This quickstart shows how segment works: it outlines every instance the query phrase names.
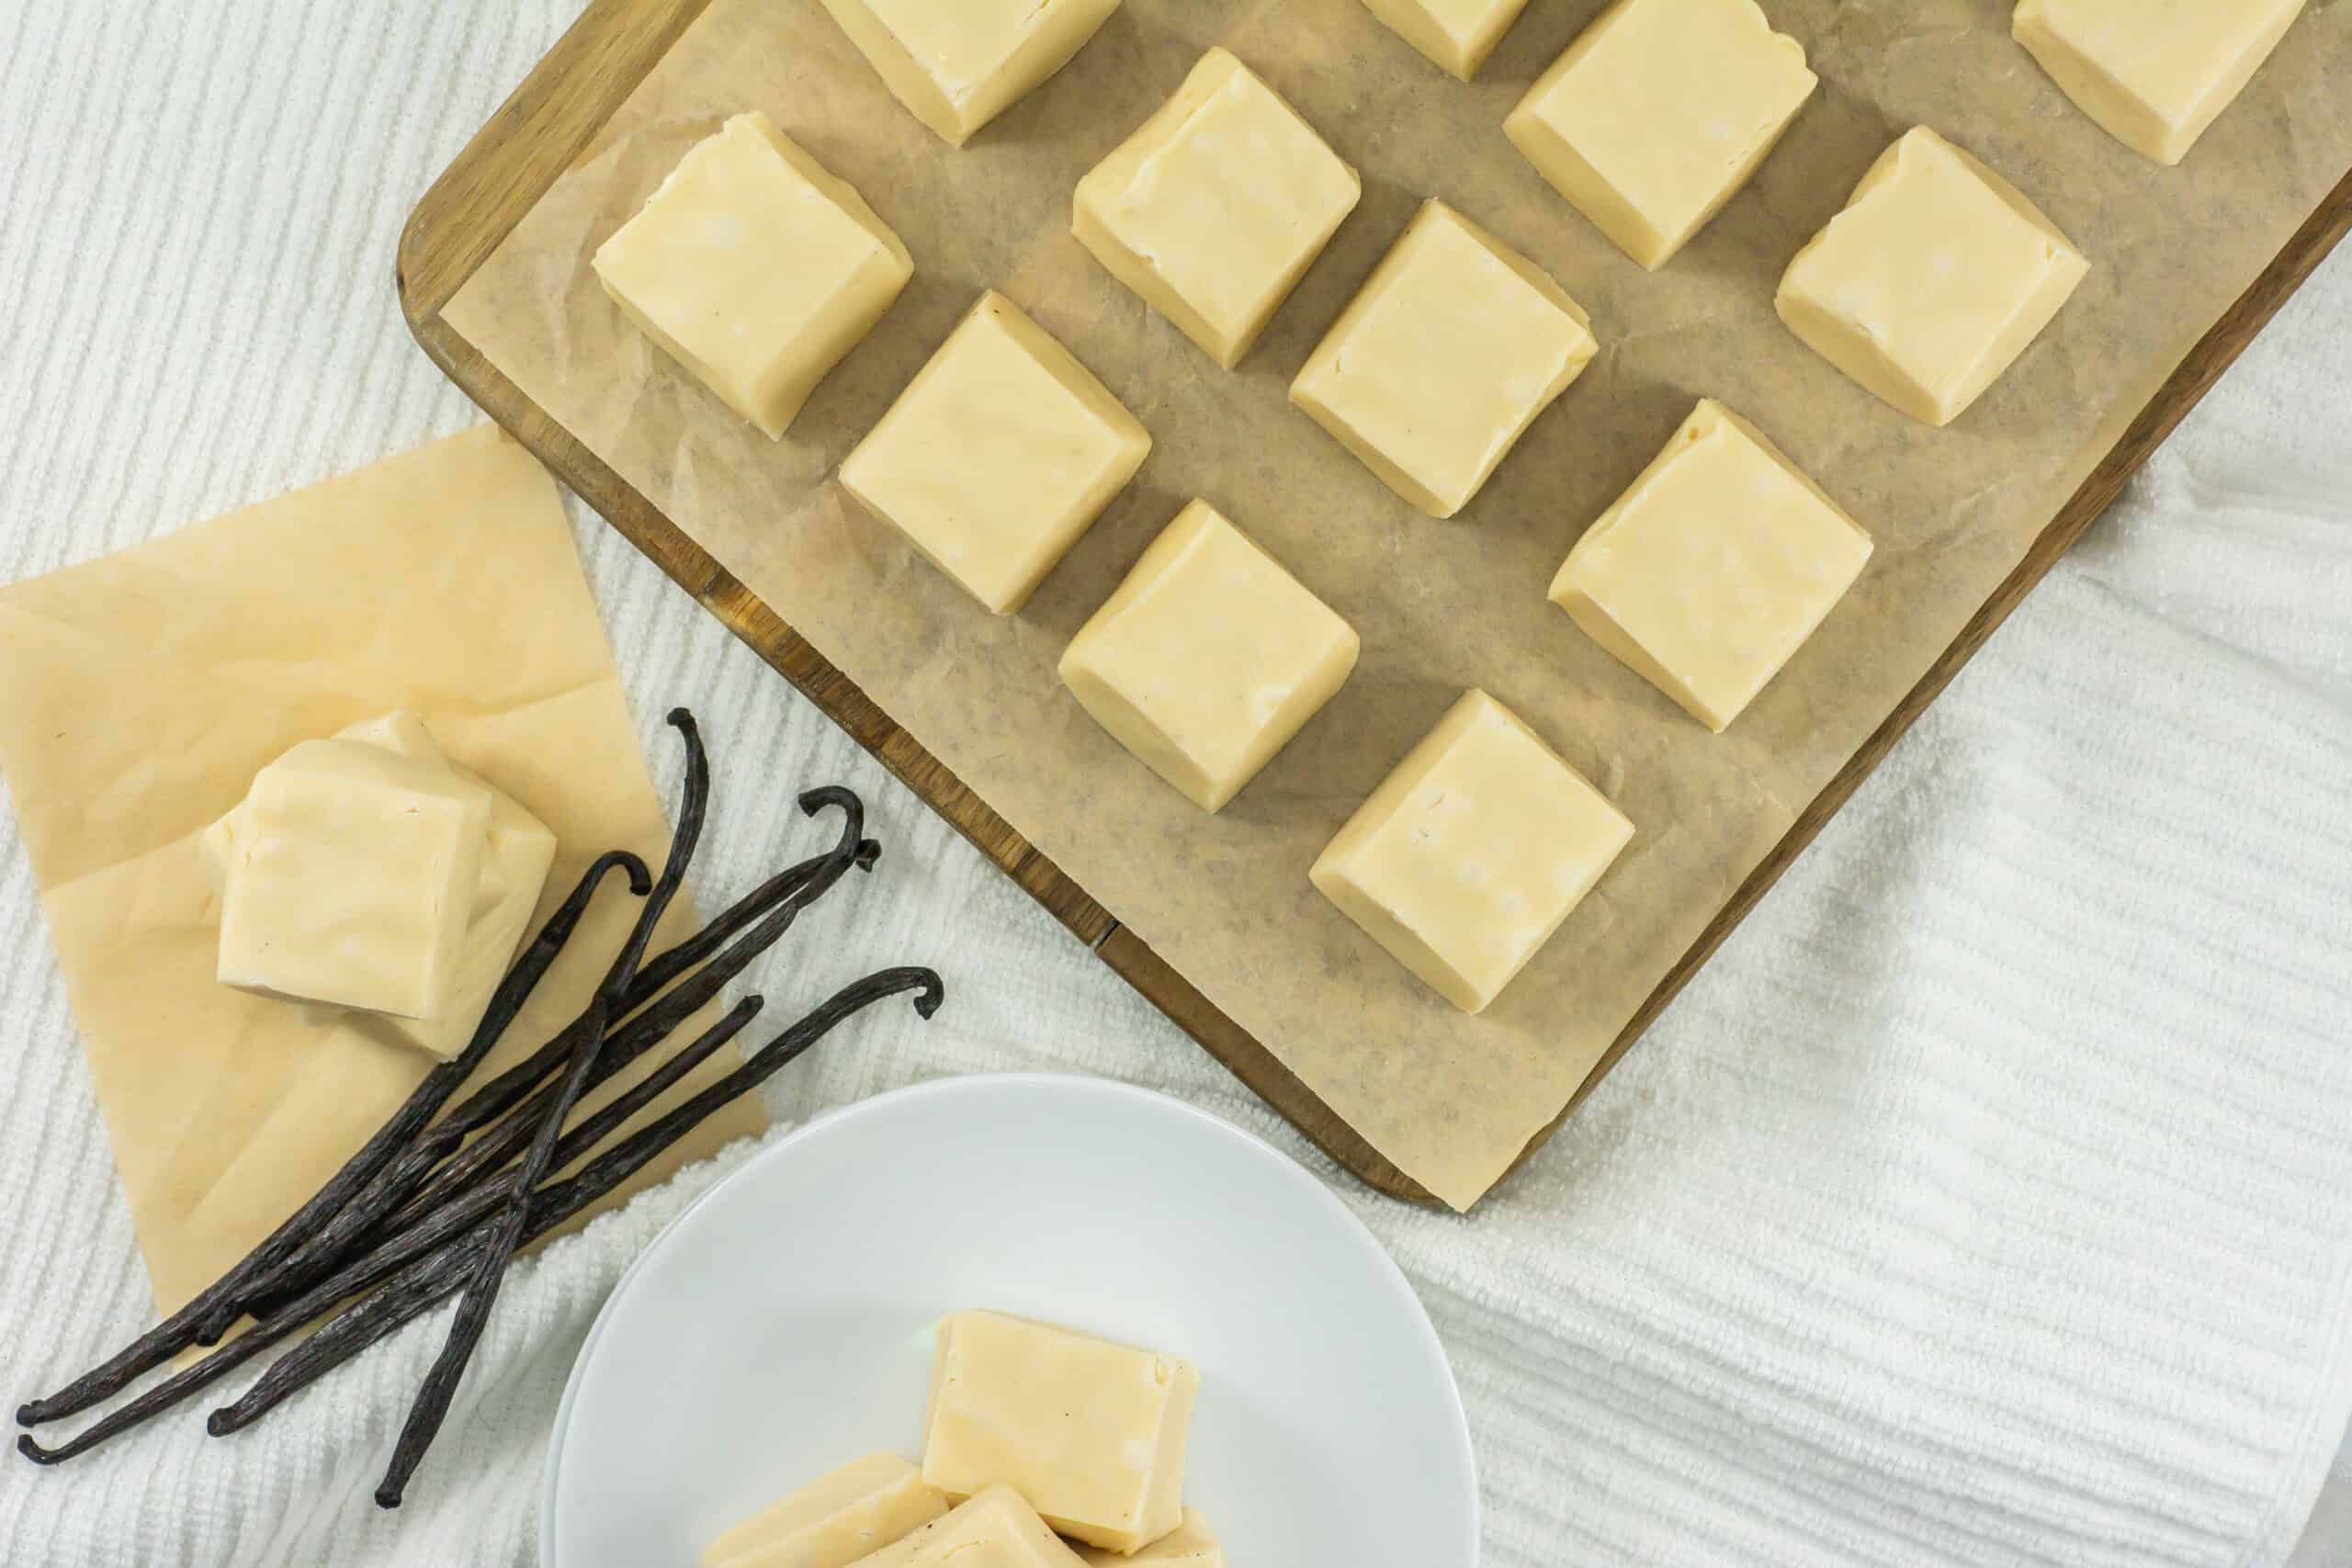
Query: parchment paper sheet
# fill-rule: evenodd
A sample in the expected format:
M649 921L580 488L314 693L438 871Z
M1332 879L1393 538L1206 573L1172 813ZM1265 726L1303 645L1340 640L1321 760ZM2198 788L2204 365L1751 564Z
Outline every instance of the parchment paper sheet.
M254 773L293 743L402 705L419 711L448 755L513 795L557 832L560 851L537 914L551 912L595 853L628 847L658 870L669 835L551 479L519 446L489 425L101 560L0 590L0 753L161 1311L168 1314L216 1277L321 1184L407 1095L434 1059L356 1024L308 1022L303 1009L225 989L213 980L219 910L201 869L197 835L243 796ZM492 1071L537 1047L583 1008L637 908L614 877L490 1062ZM755 1095L719 1112L607 1204L765 1123ZM738 1063L722 1051L657 1103L663 1109ZM692 911L673 908L657 948L692 928Z
M1067 70L956 153L902 111L813 0L718 0L447 310L503 372L744 581L1028 838L1272 1051L1396 1164L1459 1208L1476 1201L1566 1100L1626 1021L1793 820L1959 632L2138 410L2352 164L2352 4L2318 5L2182 169L2162 170L2105 137L2007 37L2009 0L1765 0L1776 25L1804 41L1824 84L1756 182L1661 275L1644 275L1549 189L1501 134L1503 116L1603 0L1537 0L1472 86L1441 75L1351 0L1130 0ZM1879 554L1844 607L1727 735L1714 738L1583 637L1544 594L1570 543L1657 452L1702 394L1745 412L1875 534ZM913 249L917 277L881 326L821 388L781 445L758 437L626 327L585 265L696 138L757 107L858 188ZM1637 823L1635 843L1544 953L1484 1017L1464 1017L1420 987L1310 889L1306 869L1349 812L1466 685L1488 689L1579 764ZM1006 291L1105 379L1157 438L1144 470L1016 619L993 620L854 507L829 475L984 287ZM2051 333L1955 427L1935 432L1879 405L1782 330L1770 303L1781 272L1894 137L1927 122L2018 182L2093 259L2095 270ZM1288 380L1426 196L1442 197L1550 269L1592 314L1601 355L1454 521L1419 516L1284 400ZM1054 677L1059 649L1187 498L1223 509L1358 626L1363 664L1336 701L1221 816L1204 818L1093 727ZM1269 78L1365 177L1365 198L1242 367L1225 373L1099 268L1067 234L1071 187L1221 42Z

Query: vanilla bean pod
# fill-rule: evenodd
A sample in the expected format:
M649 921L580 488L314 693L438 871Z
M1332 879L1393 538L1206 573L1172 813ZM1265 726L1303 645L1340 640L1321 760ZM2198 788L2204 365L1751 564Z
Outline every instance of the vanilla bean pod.
M481 1221L457 1241L414 1261L380 1288L352 1305L274 1363L239 1400L209 1415L206 1426L209 1436L221 1437L238 1430L313 1380L317 1373L343 1364L458 1292L477 1265L480 1249L501 1223L494 1217Z
M317 1192L218 1280L125 1348L50 1396L20 1404L16 1416L26 1427L77 1414L104 1401L193 1344L216 1342L222 1329L210 1326L220 1310L280 1265L405 1148L476 1068L503 1033L573 932L601 882L612 870L627 870L632 892L642 897L651 886L651 874L638 856L617 852L601 856L588 867L564 903L554 912L501 982L471 1039L458 1055L429 1071L401 1106Z
M683 707L672 710L668 721L679 730L687 750L683 802L668 860L628 940L615 959L586 1015L586 1025L518 1168L512 1193L495 1219L473 1235L489 1238L466 1281L450 1333L420 1387L375 1497L379 1508L398 1508L407 1483L437 1436L458 1387L483 1333L529 1216L531 1192L542 1180L566 1122L605 1045L605 1030L644 959L655 925L680 888L699 840L710 793L707 760L692 715Z
M502 1171L463 1190L451 1192L433 1209L408 1218L399 1230L386 1236L357 1262L349 1264L262 1322L266 1325L305 1321L318 1311L382 1280L397 1266L426 1252L494 1211L516 1190L519 1171ZM663 1065L566 1132L558 1143L548 1168L559 1171L584 1157L689 1072L734 1038L764 1009L764 998L756 995L743 998L721 1020L673 1055Z
M54 1464L70 1460L178 1404L339 1304L376 1287L493 1213L514 1190L514 1177L510 1172L456 1197L361 1258L348 1264L192 1365L118 1408L63 1443L44 1448L28 1434L19 1435L18 1450L40 1464ZM565 1135L557 1149L558 1169L588 1152L669 1086L657 1072ZM696 1065L741 1032L761 1011L762 998L752 996L679 1053L673 1060Z
M476 1181L484 1172L504 1165L525 1147L555 1088L547 1085L517 1109L459 1148L380 1228L388 1232L399 1229L426 1209ZM699 1011L704 994L711 994L781 938L826 889L806 876L808 897L790 899L723 960L724 971L691 994ZM647 1031L626 1028L612 1034L593 1069L586 1089L592 1091L629 1066L657 1043ZM870 865L869 848L878 853L878 846L869 840L859 843L856 864ZM829 857L820 857L803 865L820 869ZM673 1030L664 1030L659 1037L665 1040Z
M718 1109L753 1089L807 1051L840 1022L875 1002L913 989L917 1014L928 1021L944 999L941 976L928 968L902 967L877 972L846 987L758 1051L741 1066L567 1178L533 1194L524 1239L534 1242L633 1176ZM364 1325L343 1329L358 1307L288 1352L238 1401L212 1412L207 1430L219 1437L245 1427L289 1396L427 1311L461 1287L465 1270L438 1265L452 1254L468 1252L489 1229L486 1224L414 1265L361 1305L375 1308ZM430 1285L415 1281L431 1268Z
M797 890L796 867L772 879L696 935L654 961L631 988L627 1008L632 1011L655 998L671 980L703 960L737 931L759 919ZM573 1042L568 1030L471 1094L435 1128L460 1122L469 1130L487 1124L512 1107L567 1058ZM874 862L863 839L863 803L853 792L839 786L823 786L802 794L797 802L804 814L814 817L828 806L842 810L846 821L836 849L814 859L814 874L852 863L869 868ZM652 969L667 966L659 985L648 982ZM841 874L837 870L827 879L827 886ZM671 967L673 956L689 955Z
M458 1157L469 1134L495 1126L564 1055L557 1048L576 1044L581 1032L567 1028L527 1061L460 1103L386 1168L249 1297L247 1305L261 1311L301 1290L382 1235L398 1215L413 1215L444 1161ZM736 907L740 910L763 899L774 905L752 930L622 1026L607 1043L605 1054L624 1063L667 1038L789 929L800 911L831 888L851 866L870 870L880 848L863 837L863 803L850 791L831 786L804 793L798 804L812 818L830 806L842 810L845 829L833 850L787 869Z

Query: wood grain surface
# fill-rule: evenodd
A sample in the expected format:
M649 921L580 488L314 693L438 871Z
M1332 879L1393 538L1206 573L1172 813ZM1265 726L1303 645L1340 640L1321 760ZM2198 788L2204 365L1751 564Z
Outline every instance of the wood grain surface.
M684 533L508 380L442 319L442 310L708 3L705 0L596 0L436 182L412 214L400 243L396 278L404 313L424 350L487 412L1135 987L1325 1152L1378 1190L1407 1201L1432 1201L1282 1064L1035 848ZM1581 1102L2009 614L2113 501L2132 477L2352 226L2352 173L2347 173L2274 261L2197 345L1949 649L1808 807L1636 1012L1562 1113L1521 1156L1522 1163Z

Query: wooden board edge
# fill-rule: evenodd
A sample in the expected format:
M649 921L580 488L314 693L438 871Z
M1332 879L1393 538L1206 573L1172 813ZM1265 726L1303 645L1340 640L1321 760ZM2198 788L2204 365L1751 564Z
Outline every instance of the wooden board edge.
M1423 1206L1438 1205L1437 1197L1387 1159L1263 1044L1211 1001L1128 928L1116 925L1097 951L1101 958L1326 1155L1383 1195Z
M1433 1196L1384 1157L1296 1076L1035 848L670 520L494 369L438 313L709 0L676 0L654 9L637 0L595 0L437 180L413 212L401 236L396 279L404 314L424 350L461 389L645 553L1104 959L1106 963L1326 1153L1375 1190L1409 1202L1435 1203ZM2004 582L1670 969L1559 1113L1526 1144L1504 1180L1547 1143L2028 593L2091 525L2352 226L2352 172L2347 174L2282 251L2194 347ZM585 70L605 86L598 94L557 93Z
M708 4L710 0L594 0L437 177L413 209L399 242L396 282L404 313L413 327L434 317L476 272L563 169L570 165Z

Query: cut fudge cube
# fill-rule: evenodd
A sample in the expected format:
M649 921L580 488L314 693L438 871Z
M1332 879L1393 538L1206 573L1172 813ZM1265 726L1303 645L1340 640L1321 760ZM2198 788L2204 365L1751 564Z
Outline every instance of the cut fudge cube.
M1186 1507L1177 1529L1130 1555L1095 1548L1081 1548L1078 1555L1091 1568L1114 1568L1124 1563L1137 1568L1226 1568L1226 1558L1217 1537L1196 1508Z
M984 1487L944 1517L854 1564L852 1568L1083 1568L1083 1562L1070 1546L1058 1538L1035 1507L1012 1485L998 1483Z
M1849 204L1794 259L1779 287L1775 309L1796 335L1862 387L1915 418L1940 427L1959 416L2001 375L2052 321L2089 270L2089 264L2051 220L2007 180L1924 126L1908 132L1883 153L1857 187Z
M1068 64L1118 7L1118 0L821 0L825 7L899 100L924 125L951 144L961 147L980 129Z
M1871 537L1760 434L1721 404L1703 400L1657 458L1572 548L1549 594L1595 640L1715 732L1723 731L1808 638L1856 580L1872 552Z
M690 151L640 211L600 246L592 265L607 294L637 327L749 423L772 438L781 437L820 379L866 335L892 304L913 272L908 249L857 193L776 129L763 113L738 115Z
M2117 140L2163 164L2177 165L2248 84L2304 9L2304 0L2019 0L2013 16L2013 35L2083 111Z
M470 1041L528 925L558 850L555 834L510 795L446 758L418 715L403 710L347 727L334 739L376 747L447 772L457 779L487 791L492 805L480 876L446 1007L426 1018L372 1013L369 1026L445 1059L458 1055ZM201 840L208 874L216 891L224 893L243 817L242 805L212 824Z
M1423 208L1303 367L1291 388L1290 400L1351 450L1398 495L1431 516L1451 517L1471 500L1535 418L1577 377L1598 350L1587 314L1548 274L1440 201Z
M844 1568L898 1541L949 1511L946 1495L922 1483L918 1468L895 1454L876 1453L854 1461L798 1490L719 1536L702 1554L703 1568Z
M1112 393L1065 348L1003 296L985 294L841 468L840 480L854 497L995 614L1015 611L1136 472L1151 448L1150 436Z
M1196 499L1160 534L1114 594L1078 633L1059 662L1060 675L1084 708L1132 753L1201 807L1214 812L1228 802L1340 689L1355 665L1361 641L1352 628L1231 523Z
M1526 6L1530 0L1363 0L1374 15L1434 63L1464 81L1471 79Z
M1506 121L1505 131L1544 177L1626 254L1646 269L1661 267L1739 191L1770 152L1818 84L1797 40L1775 32L1756 0L1620 0L1582 33L1536 83Z
M1314 863L1310 879L1326 897L1401 964L1458 1008L1483 1011L1559 928L1633 837L1634 826L1602 794L1504 706L1475 689L1464 695L1374 792Z
M445 1059L457 1055L469 1042L526 931L559 847L554 833L508 794L446 758L418 715L403 711L346 728L337 738L357 740L447 768L455 776L489 791L492 808L480 880L447 1009L426 1019L385 1018L384 1026L407 1042Z
M1001 1483L1019 1493L1056 1531L1091 1545L1128 1553L1167 1534L1179 1525L1186 1440L1200 1377L1185 1361L1039 1323L979 1310L952 1314L939 1325L922 1470L926 1483L952 1495L974 1494Z
M218 970L220 983L279 998L424 1020L448 1009L477 895L492 812L490 791L439 766L356 740L323 739L300 743L261 771L225 829L215 829L213 850L221 861L221 922Z
M1283 99L1230 52L1212 48L1169 101L1079 183L1074 204L1073 233L1107 270L1227 368L1238 363L1361 197L1361 178Z

